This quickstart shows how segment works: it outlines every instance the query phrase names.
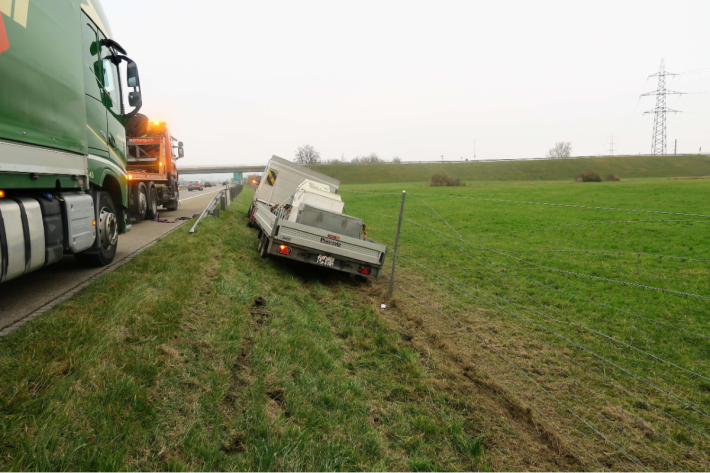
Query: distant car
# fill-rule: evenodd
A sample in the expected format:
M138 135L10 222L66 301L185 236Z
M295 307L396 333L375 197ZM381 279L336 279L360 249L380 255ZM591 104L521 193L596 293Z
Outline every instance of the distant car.
M204 186L205 188L210 187L212 187L212 183L210 182L205 182Z
M197 190L201 191L204 189L203 188L202 184L196 181L193 181L189 182L187 187L188 191Z

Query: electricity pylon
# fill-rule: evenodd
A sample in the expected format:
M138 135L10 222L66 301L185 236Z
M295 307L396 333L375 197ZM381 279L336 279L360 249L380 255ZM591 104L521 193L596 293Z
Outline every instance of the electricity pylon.
M656 107L652 110L643 113L654 113L654 124L652 144L652 155L667 155L666 125L666 113L680 113L680 111L667 108L666 103L666 95L682 95L682 92L668 91L666 88L666 77L676 75L665 71L664 59L662 59L659 72L648 77L658 77L657 91L644 94L640 96L656 96Z

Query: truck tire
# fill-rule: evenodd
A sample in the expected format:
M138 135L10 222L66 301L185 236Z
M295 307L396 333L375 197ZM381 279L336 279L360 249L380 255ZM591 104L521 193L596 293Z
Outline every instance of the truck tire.
M98 208L97 231L97 238L99 238L100 244L98 249L92 249L79 253L75 254L77 261L82 264L88 266L106 266L113 262L117 250L119 222L113 201L109 194L105 192L99 192L97 195Z
M175 211L178 209L179 201L179 190L177 186L173 183L173 194L175 197L171 199L166 203L164 204L164 208L169 211Z
M148 193L145 185L142 181L137 185L136 191L135 214L137 221L141 221L145 219L146 213L148 206Z
M152 220L156 218L157 212L157 191L153 182L148 185L148 206L146 212L146 219Z
M260 240L258 251L259 251L259 256L262 258L266 258L268 255L268 248L270 241L268 237L264 234L263 234L261 239Z

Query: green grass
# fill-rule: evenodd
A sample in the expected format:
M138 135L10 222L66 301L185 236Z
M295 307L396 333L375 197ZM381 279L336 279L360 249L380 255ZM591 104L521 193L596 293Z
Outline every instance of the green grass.
M471 413L477 410L475 399L451 399L446 392L430 392L427 360L379 317L374 304L363 301L359 294L371 287L343 276L279 260L258 258L256 232L244 226L249 193L245 192L220 219L206 219L193 237L182 227L126 265L102 277L76 297L27 324L0 341L0 469L5 470L463 470L487 469L481 444L484 434ZM266 305L254 303L261 296Z
M705 155L680 155L678 156L659 156L613 157L508 162L405 164L357 165L333 165L311 166L311 168L339 180L344 184L425 183L437 172L444 172L465 182L516 181L573 181L579 173L590 169L598 172L603 178L611 173L618 175L623 179L710 176L710 157Z
M709 215L710 180L666 180L575 184L546 183L456 188L425 188L382 185L382 189L408 189L400 244L401 280L397 297L418 306L430 323L451 318L451 343L472 343L468 350L482 357L479 367L519 396L565 438L570 450L591 469L607 468L620 469L708 469L710 419L710 218L621 211L608 208L671 212ZM388 190L361 191L343 192L347 213L366 219L369 237L393 245L401 193ZM607 208L599 209L534 204L544 203Z

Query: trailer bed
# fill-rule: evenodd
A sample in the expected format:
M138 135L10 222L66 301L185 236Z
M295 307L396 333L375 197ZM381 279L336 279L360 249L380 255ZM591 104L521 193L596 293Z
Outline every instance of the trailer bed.
M271 211L271 207L261 202L256 202L253 222L260 228L262 233L268 240L263 254L280 256L326 267L375 279L379 278L381 270L384 264L387 246L371 240L365 240L354 238L318 228L290 221L284 218L280 218Z

